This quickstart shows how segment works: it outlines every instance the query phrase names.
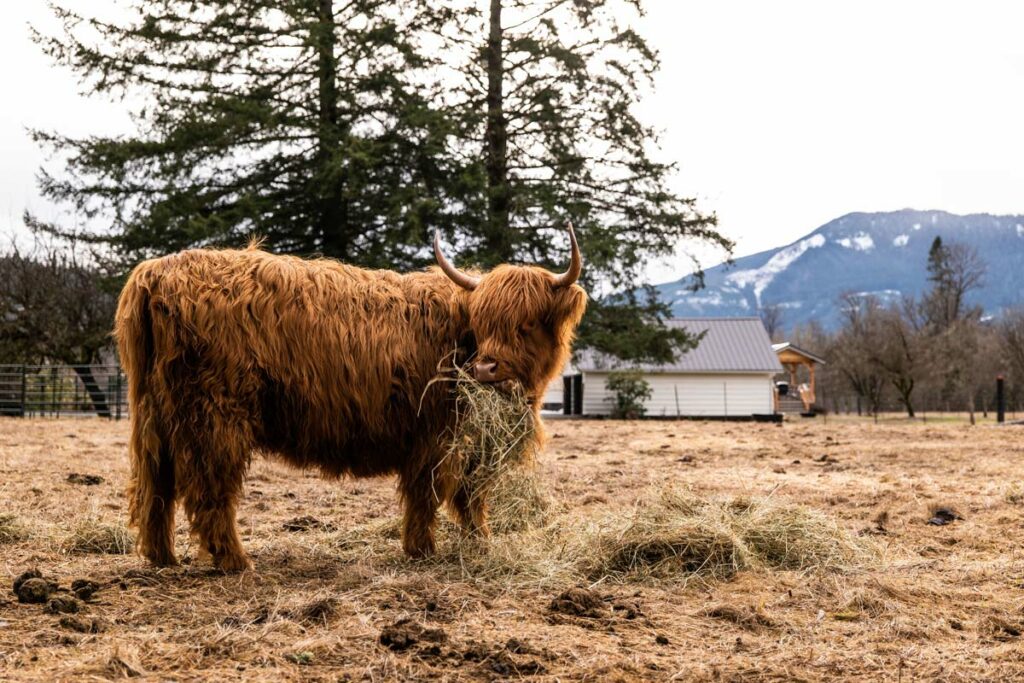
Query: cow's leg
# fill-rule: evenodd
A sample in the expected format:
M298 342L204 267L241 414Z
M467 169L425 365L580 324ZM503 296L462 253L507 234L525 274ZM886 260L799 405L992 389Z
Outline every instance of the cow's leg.
M245 436L245 429L231 429L228 421L214 414L207 414L204 429L197 431L190 440L190 457L179 458L177 473L178 487L193 534L198 540L203 551L210 555L215 566L226 571L238 571L250 568L251 563L241 543L236 521L236 512L251 451L250 442Z
M452 499L450 508L464 532L470 536L489 536L489 531L487 523L487 506L485 496L479 493L473 495L463 486L459 486Z
M175 490L174 467L168 445L157 427L151 397L142 392L133 394L131 434L129 449L131 472L128 489L129 513L130 525L138 528L137 547L141 555L160 567L177 564L174 552L174 528Z
M423 557L433 554L435 550L434 532L439 504L444 497L430 467L426 466L402 472L399 477L399 487L404 505L402 546L407 554L413 557Z
M174 549L175 488L173 462L165 456L160 458L159 462L150 464L154 471L143 484L143 476L132 482L131 488L134 497L139 535L137 543L140 553L157 566L171 566L177 564Z

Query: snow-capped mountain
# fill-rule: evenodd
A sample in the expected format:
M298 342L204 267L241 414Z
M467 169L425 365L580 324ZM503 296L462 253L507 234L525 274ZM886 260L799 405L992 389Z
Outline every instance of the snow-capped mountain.
M675 317L756 315L762 307L776 305L782 309L782 324L787 328L816 319L830 329L838 325L838 299L845 293L873 294L883 301L895 301L906 295L919 295L928 288L926 265L929 248L937 235L947 242L960 241L974 246L988 267L984 287L972 296L972 301L982 305L988 314L997 315L1006 307L1024 303L1024 216L956 215L940 211L903 210L889 213L852 213L825 224L807 236L786 246L737 259L732 266L720 265L706 271L705 288L695 293L688 289L689 277L657 287L662 298L671 303Z

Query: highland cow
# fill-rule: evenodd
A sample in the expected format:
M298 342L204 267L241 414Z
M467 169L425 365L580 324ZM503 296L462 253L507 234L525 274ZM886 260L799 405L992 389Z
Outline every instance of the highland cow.
M328 477L396 475L404 507L402 548L413 557L433 553L436 511L444 503L467 532L486 533L486 503L463 490L455 459L445 457L457 415L451 383L430 381L454 366L468 368L481 383L519 383L538 411L544 389L563 366L587 298L575 283L583 267L579 247L570 225L571 266L560 276L537 267L502 265L487 273L463 273L445 259L435 235L434 248L439 267L407 274L362 269L325 259L305 260L258 250L192 250L141 263L130 276L119 299L115 332L129 385L131 415L129 512L140 553L158 566L174 564L173 532L176 502L180 500L202 550L223 570L239 570L251 566L236 527L236 506L253 451L268 455L301 468L315 468Z

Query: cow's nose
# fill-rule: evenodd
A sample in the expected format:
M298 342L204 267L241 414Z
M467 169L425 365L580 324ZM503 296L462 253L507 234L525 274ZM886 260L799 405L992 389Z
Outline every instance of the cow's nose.
M497 378L498 362L493 361L487 362L479 362L474 365L474 373L476 380L483 383L496 382Z

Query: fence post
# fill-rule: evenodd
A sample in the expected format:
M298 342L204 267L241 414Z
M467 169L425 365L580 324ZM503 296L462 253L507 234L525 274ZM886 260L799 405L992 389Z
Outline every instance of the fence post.
M116 372L115 395L115 406L116 404L115 413L116 417L115 418L118 422L121 418L121 398L122 376L120 367L118 364Z
M25 364L22 364L21 369L21 395L20 399L21 409L21 417L27 417L26 395L27 389L27 368Z
M997 376L996 394L997 410L997 423L1004 423L1005 421L1006 404L1005 393L1005 376L1001 374Z
M53 406L53 417L60 418L60 405L63 401L63 378L58 371L57 367L53 365L53 370L50 371L50 377L53 381L53 390L52 394Z

